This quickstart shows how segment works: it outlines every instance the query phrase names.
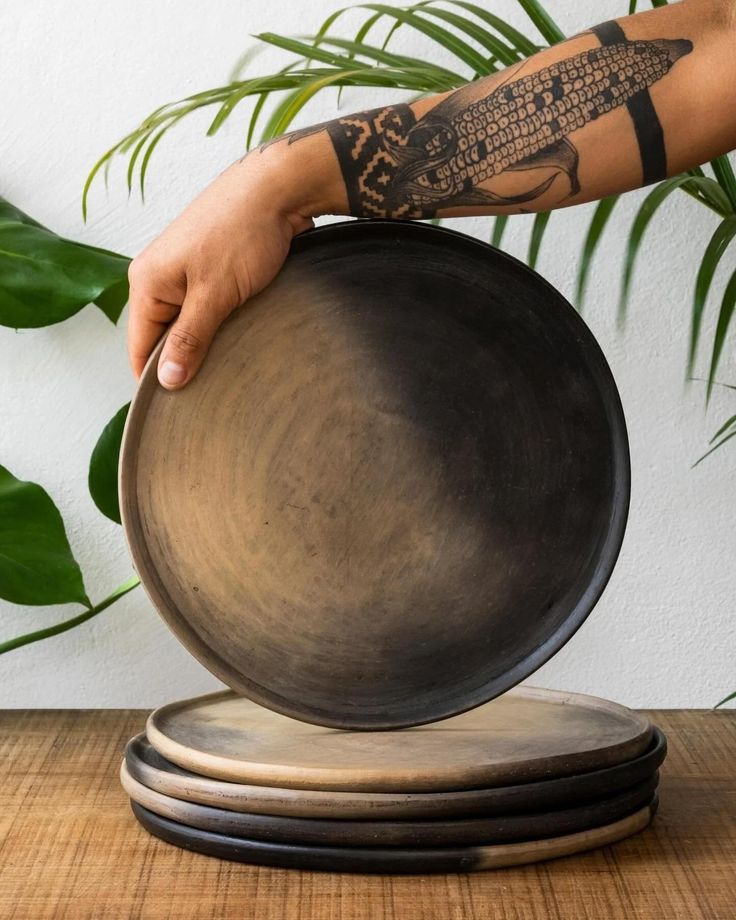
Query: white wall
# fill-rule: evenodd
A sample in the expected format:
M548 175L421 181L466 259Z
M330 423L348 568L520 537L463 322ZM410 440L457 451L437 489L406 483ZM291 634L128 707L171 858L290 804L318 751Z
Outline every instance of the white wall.
M538 684L597 693L637 706L709 706L736 687L735 648L736 444L694 470L690 468L719 422L736 410L733 391L718 390L706 418L701 387L683 385L689 309L698 256L716 218L681 194L664 208L641 256L629 322L622 335L615 328L616 294L626 233L640 193L633 193L614 219L592 275L587 318L610 360L620 386L630 428L634 472L632 511L623 553L604 598L576 637L533 680ZM86 173L98 155L158 104L220 83L256 31L307 33L344 0L211 0L127 0L123 2L28 0L0 9L0 193L57 232L130 254L136 253L172 219L194 193L242 151L246 108L214 139L204 138L207 115L186 120L161 144L152 161L146 205L126 195L123 163L112 169L109 193L96 186L88 225L81 223L80 192ZM42 482L60 506L92 597L99 600L132 572L120 529L100 517L85 490L88 457L102 426L134 390L124 351L124 319L116 330L97 309L90 307L57 327L17 333L0 327L0 461L18 476ZM218 683L174 641L139 589L91 623L62 636L0 657L0 706L149 706L216 687ZM539 264L540 271L567 295L572 296L578 251L591 206L554 214ZM596 9L568 0L550 0L550 8L568 33L625 11L625 0L598 2ZM5 638L71 616L71 608L29 610L0 602L0 637ZM524 253L530 218L514 218L508 249ZM335 99L326 97L304 115L306 123L329 115ZM372 100L355 91L345 97L343 108L351 111ZM511 11L523 22L512 0L485 0L492 9ZM467 232L488 233L488 221L457 222ZM265 69L282 58L266 52L252 67ZM732 346L722 376L736 383Z

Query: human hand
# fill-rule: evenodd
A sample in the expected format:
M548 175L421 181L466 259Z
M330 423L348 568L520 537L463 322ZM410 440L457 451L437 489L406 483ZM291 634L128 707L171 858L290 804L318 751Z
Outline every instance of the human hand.
M192 379L199 368L219 326L231 312L269 284L284 263L293 236L313 225L312 215L322 209L315 198L310 197L308 179L313 173L314 160L302 149L296 162L292 145L278 143L262 151L256 150L227 169L209 186L130 264L130 315L128 331L129 358L137 378L161 335L171 323L158 364L158 379L166 389L178 389ZM324 155L317 149L317 160Z

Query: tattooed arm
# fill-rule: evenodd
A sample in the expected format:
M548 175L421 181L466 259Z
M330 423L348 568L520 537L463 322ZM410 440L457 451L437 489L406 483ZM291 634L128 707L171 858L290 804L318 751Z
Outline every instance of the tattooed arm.
M161 384L177 389L195 374L219 325L233 309L269 283L281 267L293 235L311 226L313 217L328 213L377 218L420 218L438 215L505 214L549 209L584 202L661 180L736 147L736 0L686 0L592 28L501 72L442 95L354 114L291 133L251 153L228 169L131 265L129 352L137 375L162 331L174 319L159 365Z

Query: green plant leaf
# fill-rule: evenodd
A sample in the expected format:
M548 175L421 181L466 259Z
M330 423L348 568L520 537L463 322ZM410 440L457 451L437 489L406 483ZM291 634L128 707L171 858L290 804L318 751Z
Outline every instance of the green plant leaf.
M541 49L534 43L518 30L501 18L474 3L466 2L466 0L444 0L447 4L464 9L480 19L506 39L519 53L523 57L529 57Z
M576 305L578 310L582 312L591 262L603 232L619 196L611 196L600 201L596 206L584 242L580 266L578 271L576 295Z
M720 701L714 708L718 708L730 701L736 699L736 691L733 692Z
M539 212L535 216L530 236L530 240L527 258L527 262L530 268L535 268L543 236L550 217L550 212Z
M693 464L693 468L698 465L717 450L730 440L736 436L736 431L732 431L712 447L705 453Z
M538 0L518 0L519 4L523 9L536 28L549 44L553 45L564 40L565 35L552 19L546 10Z
M709 443L713 443L716 439L726 432L732 426L736 425L736 415L733 415L718 429L711 439Z
M624 322L635 262L644 233L658 209L673 191L695 180L685 173L665 180L654 187L644 200L639 209L632 225L627 244L618 309L618 315L619 323Z
M714 383L719 361L736 304L736 270L731 276L725 288L719 313L714 337L710 369L708 379L706 400L709 400Z
M699 340L704 310L707 298L716 269L728 246L736 234L736 214L723 220L712 236L704 254L696 279L692 313L692 319L688 363L688 374L692 374Z
M506 66L519 62L519 55L504 42L498 39L484 27L465 17L453 12L437 8L428 1L415 5L414 10L422 16L432 16L451 25L475 41L495 58Z
M18 648L59 634L78 626L102 612L140 584L138 576L133 576L121 585L100 603L86 610L79 615L46 628L22 635L0 643L0 655Z
M723 218L730 215L734 212L728 197L719 183L714 179L704 175L699 167L688 172L693 176L693 180L682 187L682 191L688 194L700 203L705 205Z
M509 215L504 214L500 214L495 217L494 222L493 229L490 241L493 246L497 248L501 248L502 239L506 228Z
M368 9L392 19L403 25L407 25L437 42L440 46L453 54L476 73L488 73L486 59L470 45L448 30L426 21L420 16L410 10L391 7L384 4L366 3L359 6Z
M106 425L93 450L89 466L88 481L89 492L97 508L107 517L120 525L121 520L118 496L118 471L119 455L124 427L130 404L130 402L121 408Z
M96 303L114 324L117 320L126 302L128 293L127 274L129 259L121 255L64 239L45 228L0 197L0 325L16 328L35 328L58 323L77 313L87 304Z
M352 41L331 36L327 36L319 40L324 44L329 44L348 52L352 61L361 56L397 69L401 69L424 75L428 84L435 84L437 91L444 91L458 87L466 82L465 78L459 74L444 67L405 55L392 52L361 42Z
M723 155L711 161L711 165L718 183L726 194L733 210L736 210L736 178L727 155Z
M70 549L61 515L46 491L36 483L19 480L4 467L0 465L0 597L14 603L28 605L49 605L76 602L90 606L81 571Z

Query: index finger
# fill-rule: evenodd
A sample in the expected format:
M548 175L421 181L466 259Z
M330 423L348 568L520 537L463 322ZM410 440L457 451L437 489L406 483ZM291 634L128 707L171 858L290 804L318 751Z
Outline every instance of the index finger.
M180 305L166 302L140 292L131 286L129 305L129 317L127 335L129 361L135 377L139 378L151 353L165 330L180 311Z

